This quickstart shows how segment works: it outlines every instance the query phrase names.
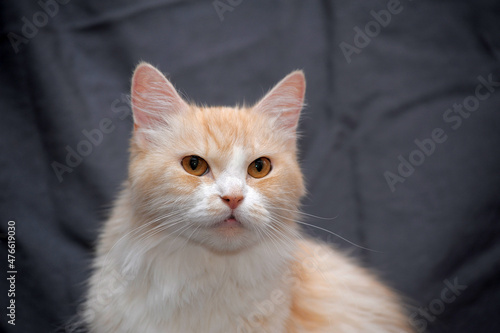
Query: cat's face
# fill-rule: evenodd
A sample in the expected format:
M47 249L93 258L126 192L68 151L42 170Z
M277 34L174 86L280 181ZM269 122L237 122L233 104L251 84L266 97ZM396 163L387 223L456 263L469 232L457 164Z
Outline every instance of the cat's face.
M132 157L130 169L130 183L136 206L136 211L145 218L144 224L152 221L150 228L157 228L157 235L180 237L219 252L233 252L252 245L263 239L271 239L276 242L285 241L284 237L295 229L295 218L300 198L304 192L303 182L296 155L296 127L303 100L305 84L302 72L294 72L281 82L255 106L250 108L198 107L185 103L161 73L149 65L141 64L134 74L132 93L135 127L132 143Z

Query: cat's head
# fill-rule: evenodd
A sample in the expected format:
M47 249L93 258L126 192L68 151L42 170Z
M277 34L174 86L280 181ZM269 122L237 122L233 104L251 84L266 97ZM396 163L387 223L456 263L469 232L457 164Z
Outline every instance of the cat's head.
M251 107L202 107L186 103L164 75L151 65L143 63L137 67L132 80L132 106L134 114L134 132L131 143L131 159L129 182L137 216L157 230L156 235L180 237L219 252L238 251L265 239L277 242L296 229L295 222L299 201L305 190L296 152L296 131L305 91L305 79L302 71L296 71L288 75L255 105Z

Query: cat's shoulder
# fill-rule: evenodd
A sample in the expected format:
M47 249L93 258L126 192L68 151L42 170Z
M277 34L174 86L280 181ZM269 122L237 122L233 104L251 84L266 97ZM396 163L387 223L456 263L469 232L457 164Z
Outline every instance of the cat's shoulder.
M309 273L326 273L330 270L335 270L335 275L340 276L344 274L366 274L368 271L362 267L357 259L347 251L338 249L332 244L319 240L308 237L303 237L297 241L297 249L294 256L295 261L294 266L296 270L300 270L313 271Z
M386 332L413 332L407 325L404 315L400 309L400 301L394 292L383 284L379 280L371 271L361 266L354 257L335 249L332 245L319 241L305 238L299 241L292 268L291 279L292 284L291 311L290 323L287 332L331 332L333 328L338 333L355 331Z

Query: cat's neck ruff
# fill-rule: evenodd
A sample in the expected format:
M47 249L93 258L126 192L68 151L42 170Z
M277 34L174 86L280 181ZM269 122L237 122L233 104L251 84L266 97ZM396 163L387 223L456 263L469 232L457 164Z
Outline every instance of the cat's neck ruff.
M268 324L274 332L279 332L289 312L289 284L287 279L295 246L292 242L286 246L278 247L270 240L265 240L238 252L229 254L215 253L202 246L180 237L170 236L158 237L145 247L145 241L127 234L114 249L111 257L124 280L127 287L118 289L123 296L117 295L116 303L127 309L126 326L145 329L141 318L137 315L142 312L148 313L150 320L146 326L148 332L159 332L158 327L166 328L172 332L207 332L214 333L240 330L246 326L250 316L254 315L256 306L269 302L270 295L282 295L282 300L274 305L273 315ZM115 325L119 325L111 320L110 329ZM102 290L108 288L105 281Z
M133 237L123 242L126 248L119 249L122 259L120 266L125 275L132 276L142 279L148 279L150 283L163 285L165 281L180 288L186 284L199 283L215 288L222 283L236 283L243 287L260 287L263 282L280 278L292 259L295 248L295 243L289 243L285 246L277 247L273 240L268 239L236 252L223 253L211 251L204 246L175 235L166 235L158 237L147 245L141 240Z

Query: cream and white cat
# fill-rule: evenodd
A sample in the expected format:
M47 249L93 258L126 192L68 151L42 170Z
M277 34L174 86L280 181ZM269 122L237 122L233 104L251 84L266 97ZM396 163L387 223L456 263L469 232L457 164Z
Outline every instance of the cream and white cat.
M365 270L324 244L303 237L296 222L299 217L299 202L305 191L296 151L296 130L304 99L305 79L301 70L289 74L253 107L202 107L186 103L167 79L152 65L142 63L135 70L132 85L132 106L134 114L134 133L132 138L129 177L101 234L86 302L84 319L92 333L130 332L137 333L228 333L253 332L286 333L345 333L349 332L394 333L412 332L396 296Z

